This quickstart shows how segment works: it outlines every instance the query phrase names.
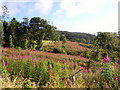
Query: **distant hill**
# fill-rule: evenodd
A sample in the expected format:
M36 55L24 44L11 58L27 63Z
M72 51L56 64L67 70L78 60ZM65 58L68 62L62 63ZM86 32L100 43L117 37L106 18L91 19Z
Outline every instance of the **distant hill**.
M94 40L95 35L84 33L78 32L74 32L62 31L58 31L61 35L64 34L68 40L69 41L76 42L80 42L88 44L92 44L93 42L93 38Z

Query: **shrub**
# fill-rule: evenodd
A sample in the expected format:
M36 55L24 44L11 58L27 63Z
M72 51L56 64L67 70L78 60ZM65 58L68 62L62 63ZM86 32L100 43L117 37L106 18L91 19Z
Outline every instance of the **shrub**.
M58 53L67 54L65 50L59 47L53 49L53 53Z

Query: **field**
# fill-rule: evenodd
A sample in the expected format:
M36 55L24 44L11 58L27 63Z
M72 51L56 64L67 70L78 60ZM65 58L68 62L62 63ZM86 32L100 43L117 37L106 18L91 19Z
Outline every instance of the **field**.
M91 60L75 53L75 55L71 55L58 53L54 53L34 50L24 50L12 48L3 48L2 55L3 58L2 63L2 68L3 74L2 72L2 77L3 83L2 81L3 88L118 88L118 81L120 77L119 74L120 65L116 62L115 63L111 62L109 57L104 58L101 62ZM91 51L90 48L84 47L83 46L85 44L80 44L76 42L67 42L65 45L66 50L71 50L71 52L83 51L87 49L89 50L87 51ZM46 42L49 44L44 44L43 49L49 50L53 50L52 44L55 47L62 47L60 43L63 43L61 42L54 43L50 43Z

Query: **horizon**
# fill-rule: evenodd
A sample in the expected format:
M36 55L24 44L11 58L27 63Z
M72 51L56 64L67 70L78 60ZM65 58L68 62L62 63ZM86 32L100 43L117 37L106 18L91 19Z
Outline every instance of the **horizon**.
M58 30L62 31L75 32L85 33L92 34L97 34L97 32L118 32L118 1L120 0L90 0L92 1L86 0L66 0L56 1L52 0L48 2L47 4L48 0L37 0L39 1L21 0L18 1L14 0L3 0L5 1L1 1L0 5L1 7L4 3L7 6L10 13L8 14L10 15L9 19L6 20L9 21L14 17L15 17L17 21L22 22L22 18L27 17L29 18L29 20L33 17L39 17L45 19L51 23L49 24L56 26ZM1 12L1 8L0 10Z

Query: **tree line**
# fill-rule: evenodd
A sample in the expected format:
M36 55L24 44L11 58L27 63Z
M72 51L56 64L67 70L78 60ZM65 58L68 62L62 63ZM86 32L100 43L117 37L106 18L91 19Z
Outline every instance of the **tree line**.
M83 33L78 32L80 33L77 32L73 32L63 31L59 31L60 35L65 35L68 41L77 42L79 42L89 44L93 44L94 39L96 36L91 34Z
M39 17L34 17L29 20L28 18L23 18L23 22L21 22L21 23L16 20L16 18L13 18L10 22L6 22L4 19L3 24L3 46L6 47L20 47L24 49L26 49L33 48L35 44L37 46L36 49L39 50L42 46L42 41L43 39L48 40L48 39L51 40L55 40L53 41L57 40L56 34L56 30L57 28L49 24L48 24L47 20L42 19Z

